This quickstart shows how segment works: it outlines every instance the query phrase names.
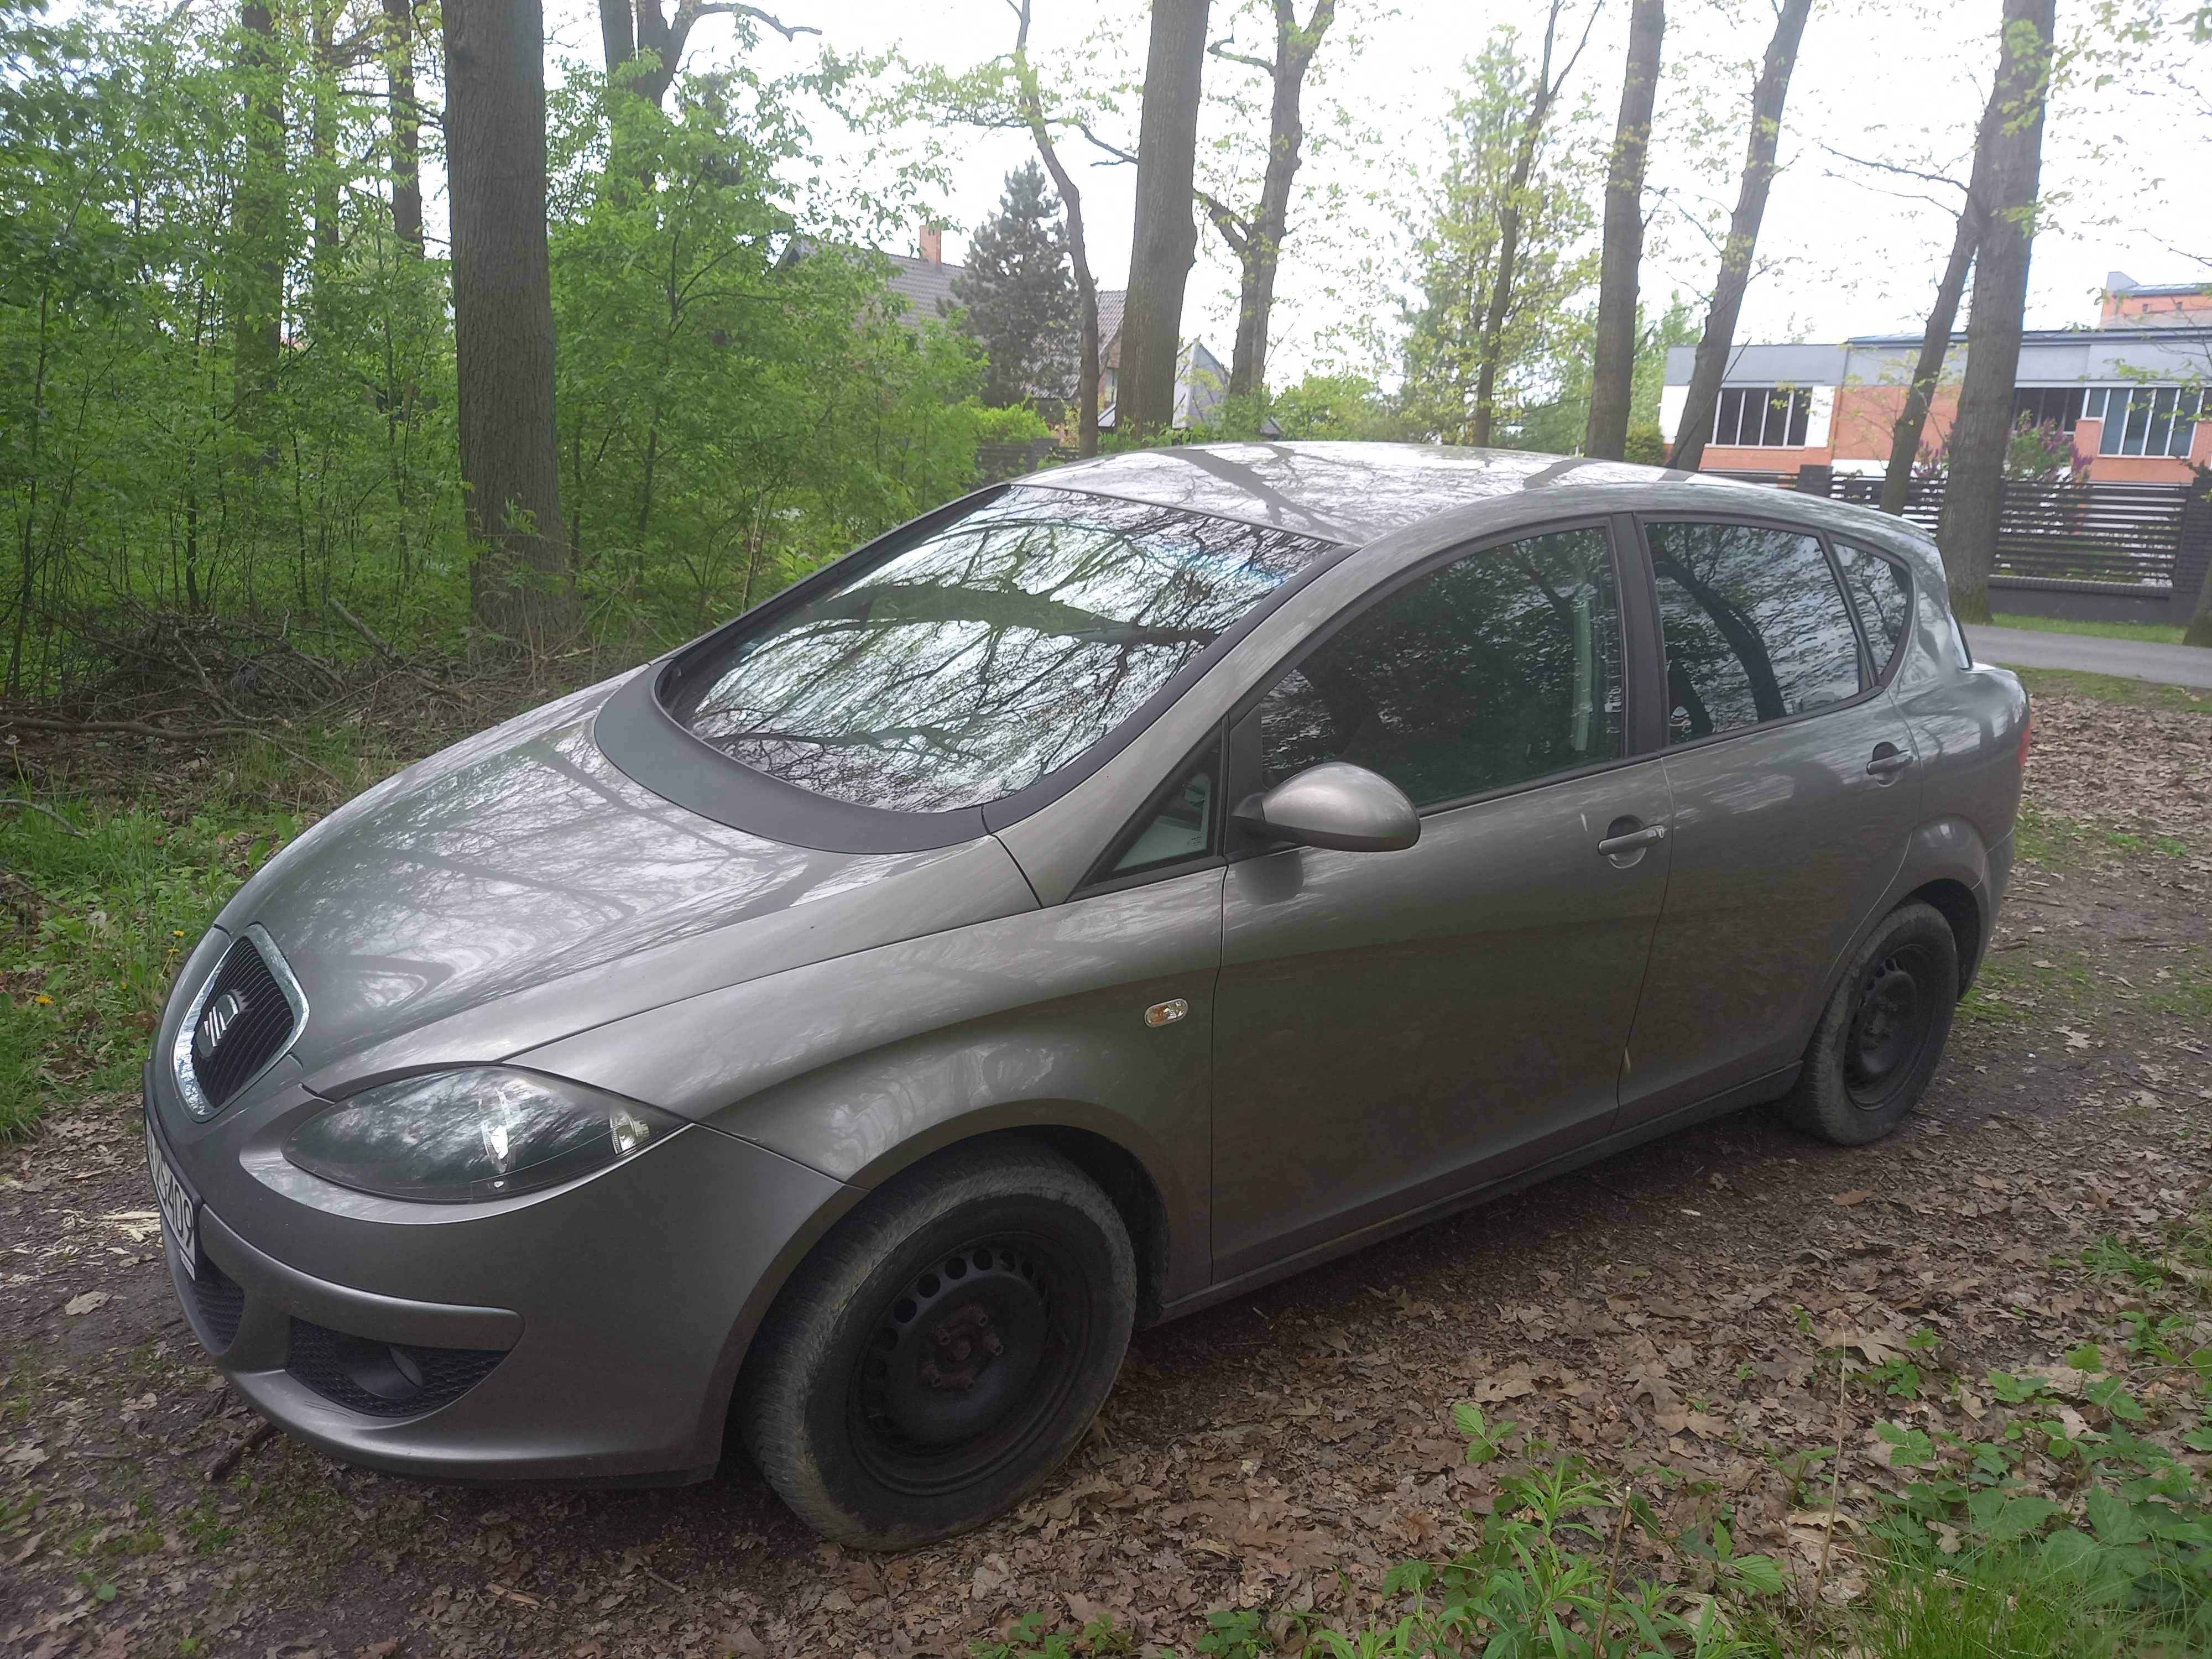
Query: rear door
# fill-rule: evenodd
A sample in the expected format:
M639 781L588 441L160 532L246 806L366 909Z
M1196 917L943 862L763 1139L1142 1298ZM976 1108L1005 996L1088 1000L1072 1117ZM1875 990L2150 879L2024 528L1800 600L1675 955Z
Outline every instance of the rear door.
M1659 757L1631 741L1628 664L1648 627L1626 628L1612 532L1601 521L1451 555L1381 593L1286 667L1232 728L1231 801L1325 761L1348 761L1390 778L1422 811L1419 844L1393 854L1250 847L1231 863L1224 896L1222 969L1215 1003L1214 1239L1217 1279L1231 1278L1416 1212L1604 1130L1616 1110L1619 1065L1667 881L1667 787Z
M1666 772L1674 805L1670 884L1621 1078L1624 1127L1759 1079L1800 1059L1833 965L1889 888L1919 812L1913 736L1886 688L1889 641L1876 658L1863 642L1825 539L1799 529L1722 520L1652 519L1643 525L1656 586L1666 680Z

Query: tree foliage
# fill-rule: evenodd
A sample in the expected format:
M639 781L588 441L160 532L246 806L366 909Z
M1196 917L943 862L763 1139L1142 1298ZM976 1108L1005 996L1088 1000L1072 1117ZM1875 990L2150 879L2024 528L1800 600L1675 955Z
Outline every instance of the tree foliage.
M1509 209L1519 217L1514 271L1496 336L1493 443L1532 447L1540 432L1562 448L1576 448L1583 416L1596 260L1593 194L1604 145L1590 142L1592 118L1587 104L1566 107L1537 136L1531 163L1516 185L1526 118L1540 84L1515 30L1501 26L1467 70L1468 88L1453 105L1448 121L1445 163L1414 237L1419 296L1409 309L1403 366L1405 412L1417 430L1445 441L1466 441L1475 420L1489 313L1497 288Z
M318 52L313 15L273 7L265 36L207 8L125 7L51 21L19 5L0 13L0 477L9 532L0 558L0 667L7 696L61 698L123 680L188 686L204 704L221 653L248 635L270 648L257 657L311 690L314 674L283 652L361 649L363 634L467 650L472 634L457 444L449 269L435 236L419 255L393 225L393 112L381 51ZM833 91L834 67L804 82L745 75L676 77L666 109L575 70L550 101L550 233L565 584L579 634L560 651L596 641L617 660L685 634L971 483L982 365L973 344L933 322L898 322L884 262L860 248L875 204L860 198L802 208L787 184L810 150L802 109ZM651 183L609 173L615 122L650 166ZM434 139L440 85L425 77L421 137ZM322 258L311 246L316 204L337 204ZM337 33L387 27L380 7L362 6Z
M965 274L953 282L954 296L965 309L964 331L983 344L989 360L985 399L996 407L1035 401L1064 402L1075 394L1077 333L1076 298L1060 205L1042 168L1032 160L1006 175L1005 193L997 213L977 228L970 240Z

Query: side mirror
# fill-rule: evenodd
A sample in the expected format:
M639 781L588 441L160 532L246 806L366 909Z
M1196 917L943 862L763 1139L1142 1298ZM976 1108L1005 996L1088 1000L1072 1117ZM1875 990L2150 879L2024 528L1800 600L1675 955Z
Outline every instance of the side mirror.
M1263 838L1315 848L1352 851L1389 851L1412 848L1419 840L1421 824L1412 802L1395 785L1370 770L1346 763L1332 762L1309 768L1261 795L1249 798L1235 813L1235 822Z

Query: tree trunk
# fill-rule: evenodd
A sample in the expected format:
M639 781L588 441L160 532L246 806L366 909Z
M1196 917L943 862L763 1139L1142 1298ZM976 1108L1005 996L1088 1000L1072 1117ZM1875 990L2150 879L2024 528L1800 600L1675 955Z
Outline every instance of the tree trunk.
M1233 398L1263 391L1273 295L1294 180L1302 161L1303 132L1301 106L1303 82L1334 15L1335 0L1316 0L1309 21L1303 27L1297 23L1293 0L1275 0L1277 30L1275 55L1270 68L1273 86L1268 149L1259 206L1249 222L1238 226L1232 216L1208 204L1209 212L1241 262L1238 318L1227 392Z
M336 154L337 65L335 39L337 0L315 0L310 16L310 147L312 156L311 270L313 279L313 302L317 310L327 297L326 285L336 271L338 258L340 203Z
M471 610L477 622L537 651L545 649L562 627L568 608L554 404L554 345L545 210L547 169L542 9L538 0L443 0L442 18L447 86L447 129L459 459L475 552L471 570Z
M1992 100L2001 114L1986 126L1987 160L1976 169L1987 187L1967 334L1967 362L1948 447L1949 466L1937 531L1956 614L1967 622L1989 621L1988 582L1995 558L2003 491L2003 463L2014 420L2014 392L2039 192L2042 139L2055 26L2055 0L2004 0L2002 57Z
M1196 246L1193 193L1196 137L1209 0L1152 0L1151 29L1139 132L1132 261L1123 318L1116 400L1117 436L1144 441L1172 425L1183 294Z
M1026 39L1030 20L1029 0L1021 0L1013 62L1021 92L1023 112L1034 143L1063 205L1072 267L1078 291L1079 330L1078 444L1079 456L1089 459L1097 454L1101 343L1099 339L1097 282L1089 260L1080 192L1056 153L1043 112L1042 97L1026 54Z
M605 67L610 79L635 55L636 38L629 0L599 0Z
M1718 399L1753 260L1760 223L1776 166L1776 156L1788 88L1812 0L1784 0L1753 94L1753 116L1746 164L1704 331L1698 347L1686 402L1669 459L1673 467L1693 471L1698 467L1714 425Z
M1631 416L1638 334L1639 272L1644 228L1641 202L1665 31L1664 0L1634 0L1631 18L1628 52L1606 194L1598 307L1593 350L1593 371L1584 451L1590 458L1623 459Z
M413 0L381 0L386 25L384 59L392 135L391 185L393 230L403 248L420 256L424 249L422 195L419 138L420 120L414 63L415 27Z
M1493 437L1495 390L1506 319L1510 314L1526 193L1546 121L1561 84L1551 76L1558 22L1564 0L1553 0L1548 10L1540 65L1529 111L1524 119L1505 199L1500 209L1498 258L1478 346L1476 389L1467 441L1476 447L1489 447Z
M2183 514L2182 544L2185 551L2202 544L2212 554L2212 468L2194 467ZM2212 557L2208 557L2191 618L2185 632L2183 644L2212 647Z
M2001 118L1995 89L1978 130L1974 160L1949 255L1925 326L1921 347L1900 412L1893 424L1879 509L1899 516L1905 510L1930 405L1948 357L1958 310L1981 234L1986 183L1984 172L1992 132Z
M1893 425L1879 510L1900 516L1905 510L1932 398L1947 359L1958 309L1978 241L1978 228L1971 202L1960 213L1953 244L1924 331L1921 348L1902 408Z
M283 74L271 7L263 0L243 0L239 13L240 65L246 85L244 158L232 205L231 298L237 422L246 431L260 430L282 354L282 321L287 228Z

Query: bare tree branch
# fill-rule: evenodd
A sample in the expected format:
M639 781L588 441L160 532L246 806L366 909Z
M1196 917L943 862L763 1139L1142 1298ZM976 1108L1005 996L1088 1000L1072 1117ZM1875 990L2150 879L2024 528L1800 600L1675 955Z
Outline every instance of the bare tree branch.
M1078 123L1079 130L1088 141L1113 158L1110 161L1092 163L1097 166L1120 164L1139 165L1139 158L1136 154L1098 137L1086 123Z
M822 35L823 31L817 27L803 25L787 25L769 12L750 4L732 3L726 0L714 0L714 3L679 8L679 18L686 15L692 21L711 15L746 16L776 32L787 40L794 40L801 34ZM679 33L684 31L684 25L678 24Z

